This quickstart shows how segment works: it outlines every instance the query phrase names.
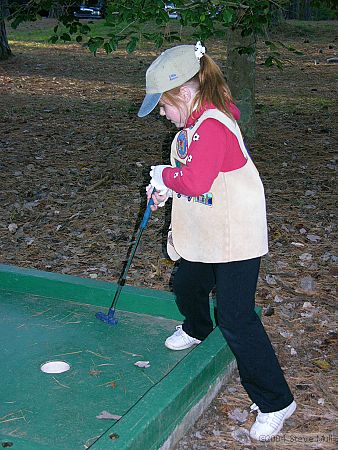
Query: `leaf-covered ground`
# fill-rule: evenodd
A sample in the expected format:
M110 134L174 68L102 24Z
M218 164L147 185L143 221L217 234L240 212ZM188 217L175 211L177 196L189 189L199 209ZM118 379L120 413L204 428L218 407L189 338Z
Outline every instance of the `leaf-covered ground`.
M121 50L109 56L100 54L95 58L82 49L71 45L59 46L13 41L11 45L15 56L0 66L0 262L85 277L116 281L122 269L133 233L145 206L144 192L150 165L168 161L169 143L175 131L156 115L141 120L135 115L143 95L145 69L159 52L149 50L127 55ZM335 89L337 65L326 61L336 54L333 32L335 24L311 24L295 27L289 23L275 36L303 51L303 56L285 52L285 70L268 69L263 65L264 49L260 51L257 69L257 136L250 150L265 184L269 221L270 253L263 260L256 301L263 308L263 320L298 403L298 408L278 439L268 444L251 442L246 431L255 418L247 413L250 401L235 375L178 445L176 450L229 449L336 449L335 422L337 418L337 405L334 376L337 364L335 345L337 336L334 319L337 271L334 251L336 191L335 121L336 107ZM169 205L152 217L129 273L128 284L168 290L174 266L162 252L170 210ZM223 41L216 40L208 44L209 53L224 66L225 50Z

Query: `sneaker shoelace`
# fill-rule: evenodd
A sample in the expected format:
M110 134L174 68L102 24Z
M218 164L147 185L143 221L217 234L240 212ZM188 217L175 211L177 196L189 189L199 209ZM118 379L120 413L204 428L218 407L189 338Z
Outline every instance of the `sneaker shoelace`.
M178 336L182 334L183 334L184 330L183 331L182 325L178 325L177 327L176 325L176 331L173 333Z
M185 343L189 343L195 339L190 336L183 330L182 325L178 325L177 327L176 325L176 330L174 333L177 337L179 336L183 341Z

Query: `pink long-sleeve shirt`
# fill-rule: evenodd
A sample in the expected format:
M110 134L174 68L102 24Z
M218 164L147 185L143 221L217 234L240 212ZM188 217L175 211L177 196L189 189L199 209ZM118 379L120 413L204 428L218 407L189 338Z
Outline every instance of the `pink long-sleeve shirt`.
M237 138L225 125L214 119L209 118L203 121L201 125L197 130L196 139L192 141L189 147L185 165L180 168L179 175L177 177L177 168L164 168L162 175L164 184L169 188L178 193L188 196L197 196L202 194L208 192L219 172L229 172L240 168L245 165L246 160L240 148ZM206 109L211 109L216 108L211 104L197 112L195 111L188 119L185 128L188 128L196 122ZM230 110L236 120L240 119L240 112L234 104L230 104Z

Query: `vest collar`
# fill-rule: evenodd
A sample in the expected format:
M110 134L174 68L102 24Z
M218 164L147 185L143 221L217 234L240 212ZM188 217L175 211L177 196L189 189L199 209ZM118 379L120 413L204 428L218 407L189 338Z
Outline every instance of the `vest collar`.
M209 109L215 109L215 107L213 104L209 103L205 103L202 107L193 111L187 120L185 127L186 128L193 126L201 116L203 113Z

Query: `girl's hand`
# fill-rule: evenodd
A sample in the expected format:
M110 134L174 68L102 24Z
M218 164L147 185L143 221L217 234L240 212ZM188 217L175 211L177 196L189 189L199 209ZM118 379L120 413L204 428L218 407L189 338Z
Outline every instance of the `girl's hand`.
M164 192L158 193L150 183L146 188L148 202L152 196L154 203L150 208L152 211L156 211L159 207L163 207L165 203L168 199L170 197L172 197L172 190L168 189L163 193Z

